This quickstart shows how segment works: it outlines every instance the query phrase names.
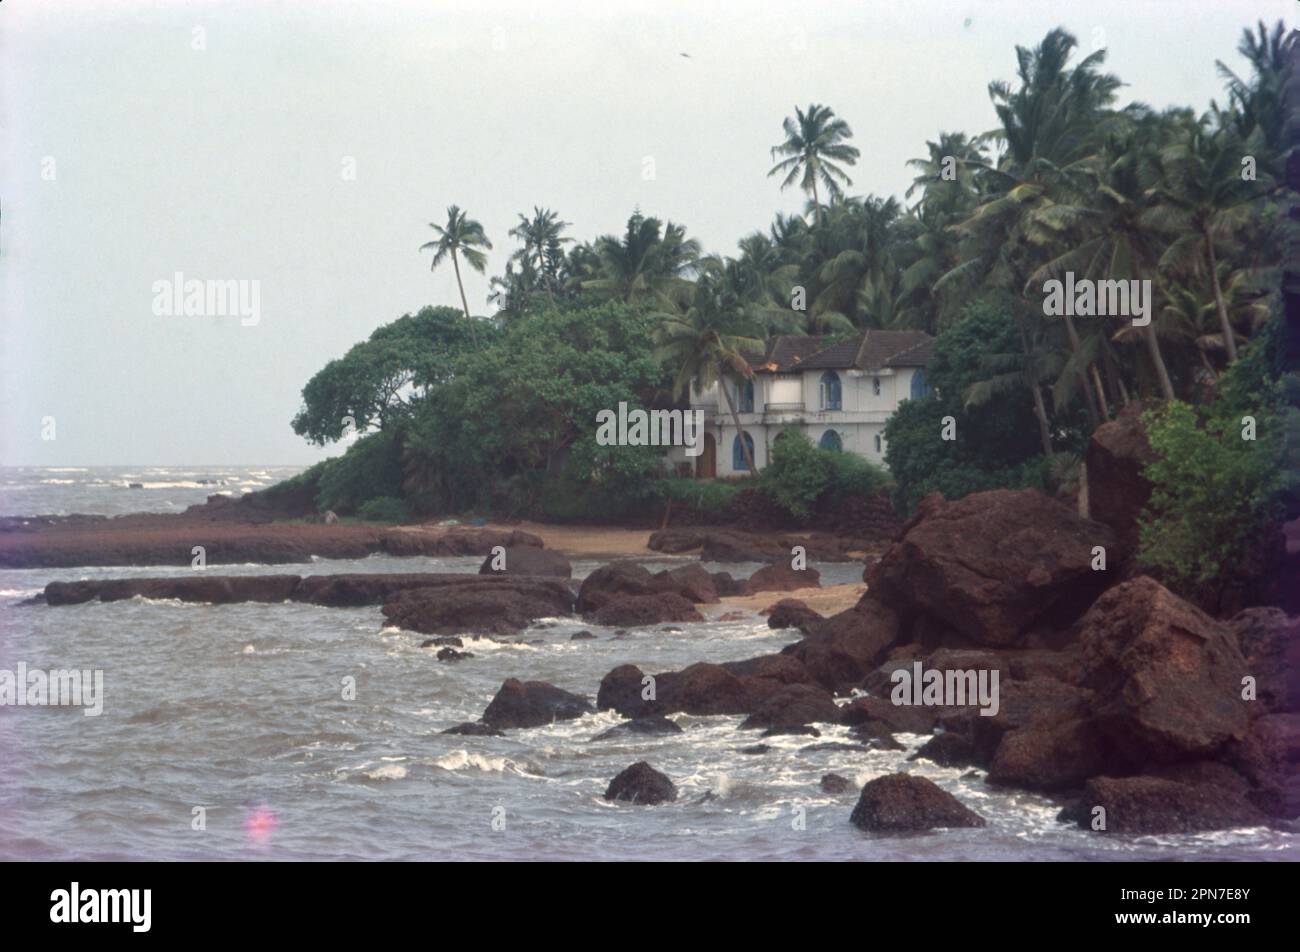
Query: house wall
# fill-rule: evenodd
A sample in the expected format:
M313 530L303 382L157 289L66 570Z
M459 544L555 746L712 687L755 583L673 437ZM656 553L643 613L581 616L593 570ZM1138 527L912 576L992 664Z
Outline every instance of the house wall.
M797 426L816 444L828 428L839 432L843 449L884 467L884 426L898 405L910 396L914 367L860 373L838 369L842 395L841 410L821 410L821 381L824 371L809 371L796 375L760 375L756 381L754 413L739 413L742 427L753 438L755 464L761 469L769 464L771 443L785 426ZM724 400L720 399L716 386L703 393L693 394L692 405L705 410L708 430L717 438L717 476L742 476L746 471L733 468L733 444L737 432ZM880 393L876 395L873 380L880 380ZM739 396L733 388L732 395L739 409ZM878 434L882 438L879 451L876 444Z

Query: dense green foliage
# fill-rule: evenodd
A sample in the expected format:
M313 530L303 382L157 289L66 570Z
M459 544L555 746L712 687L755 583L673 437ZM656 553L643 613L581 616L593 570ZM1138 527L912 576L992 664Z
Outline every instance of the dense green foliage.
M1180 592L1205 596L1259 568L1251 562L1276 519L1297 516L1295 501L1300 490L1300 468L1287 461L1297 448L1292 428L1297 415L1275 373L1275 326L1260 337L1221 379L1218 399L1198 409L1176 400L1149 411L1143 417L1156 459L1143 471L1154 487L1141 523L1140 560Z
M886 461L895 483L895 503L901 510L910 510L927 493L937 491L952 499L988 488L1042 486L1043 468L1031 406L1022 398L1022 390L1011 385L985 395L982 402L972 402L968 396L987 374L989 365L1016 361L1016 332L1004 309L988 303L972 304L938 339L932 360L925 373L934 393L923 399L906 402L894 413L885 427ZM949 423L952 440L943 439L945 423Z
M759 487L780 507L795 517L806 519L819 500L828 495L873 495L886 486L888 478L882 470L857 455L817 447L801 430L789 429L778 435L773 446L771 462L761 475Z
M754 375L748 359L777 333L840 335L871 329L923 329L937 336L925 398L905 402L886 424L886 457L903 510L933 490L951 497L1002 486L1068 487L1089 433L1135 399L1177 401L1152 421L1163 458L1152 472L1169 513L1192 512L1190 498L1224 515L1192 529L1148 529L1147 559L1183 580L1211 577L1235 556L1228 520L1253 525L1279 505L1300 511L1300 492L1278 479L1243 488L1271 460L1279 469L1300 462L1300 412L1259 404L1279 375L1250 343L1268 334L1285 242L1277 182L1283 169L1279 104L1289 42L1281 22L1245 32L1237 48L1250 67L1243 77L1219 63L1228 97L1205 112L1118 102L1124 83L1106 70L1106 51L1080 52L1076 38L1058 28L1008 58L1014 77L989 83L994 127L981 132L941 132L910 165L917 173L904 198L846 194L858 155L848 123L822 103L796 109L772 150L773 175L808 194L805 215L777 215L768 229L741 237L735 257L705 254L683 225L634 211L621 231L580 241L556 211L536 206L508 232L520 245L491 285L492 319L474 317L465 298L461 264L482 272L491 243L483 226L454 204L423 249L456 271L461 308L428 308L381 328L308 381L294 430L318 445L344 438L351 422L363 436L341 457L311 471L320 506L356 513L373 500L399 499L419 514L480 511L568 520L619 519L671 500L722 513L735 488L685 486L666 475L661 447L598 446L594 416L623 402L640 409L684 407L691 388ZM852 454L829 454L798 437L775 449L766 472L750 462L748 482L793 515L806 517L827 494L876 492L884 477ZM1067 276L1098 281L1151 281L1151 320L1045 314L1046 283ZM1262 438L1247 451L1225 442L1231 419L1257 410ZM728 388L721 411L740 424Z

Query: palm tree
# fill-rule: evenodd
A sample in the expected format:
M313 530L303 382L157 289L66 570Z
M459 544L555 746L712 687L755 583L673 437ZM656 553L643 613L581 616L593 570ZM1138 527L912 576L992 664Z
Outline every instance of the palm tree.
M1161 258L1161 266L1179 274L1207 273L1211 280L1222 334L1229 362L1236 361L1237 348L1219 277L1219 248L1233 249L1232 242L1251 220L1256 200L1264 196L1269 183L1266 172L1256 181L1242 180L1240 160L1243 153L1241 141L1222 123L1213 129L1208 116L1189 126L1180 140L1162 151L1163 180L1158 190L1167 207L1161 221L1175 237Z
M771 157L784 156L769 172L769 177L779 173L786 175L781 186L783 190L798 180L800 187L811 195L817 223L821 224L823 219L818 187L819 180L832 200L842 197L842 185L852 185L851 179L836 163L855 164L861 152L846 142L853 135L847 123L834 115L829 107L811 103L806 113L796 107L796 116L784 119L785 141L771 149Z
M752 380L753 371L745 354L762 353L764 343L755 336L758 331L752 312L734 286L735 270L729 274L727 265L715 257L702 260L689 305L684 313L665 313L657 315L662 322L656 332L656 356L669 366L677 368L673 386L674 397L686 399L692 386L702 392L717 383L733 422L751 477L758 475L752 453L745 439L735 404L727 382L733 376Z
M467 218L465 213L456 204L447 208L447 223L441 226L431 222L430 227L434 229L438 236L437 240L425 243L419 250L434 249L431 265L431 271L449 256L452 261L466 319L469 324L472 340L477 345L473 330L473 321L468 306L459 265L459 257L463 256L468 264L478 272L484 273L486 264L486 256L479 248L491 249L492 245L479 222Z
M595 250L600 262L601 277L584 281L582 287L613 294L626 302L646 298L655 298L671 306L687 290L684 275L694 264L701 248L696 240L685 238L685 228L670 222L663 224L656 218L644 216L637 210L629 219L624 236L606 235L597 240Z
M535 273L540 275L551 299L555 298L554 279L563 258L561 245L572 242L573 238L563 237L562 232L571 224L560 220L555 212L535 206L532 218L519 214L519 224L508 232L510 236L522 240L524 247L514 255L521 265L530 265Z

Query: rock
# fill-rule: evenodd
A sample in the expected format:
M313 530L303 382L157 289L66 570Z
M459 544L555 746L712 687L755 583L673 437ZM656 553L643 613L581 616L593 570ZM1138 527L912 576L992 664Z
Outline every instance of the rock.
M592 614L616 597L631 596L644 596L656 594L655 582L651 573L638 563L629 561L618 561L596 569L583 580L579 590L576 606L578 613L585 615Z
M791 568L788 560L765 566L755 571L748 581L746 587L747 594L753 594L764 591L790 591L820 586L820 574L817 569L809 568L798 570Z
M439 732L443 734L475 736L504 736L503 732L486 724L475 722L464 722Z
M761 755L770 752L772 748L768 745L764 744L758 744L739 749L739 753L750 755Z
M998 490L973 494L951 503L935 493L925 499L899 539L866 574L874 596L907 616L931 615L978 645L997 647L1017 645L1031 626L1044 621L1063 625L1076 618L1115 577L1107 571L1092 571L1093 547L1113 548L1116 540L1110 527L1080 518L1066 506L1035 490Z
M453 662L475 657L472 653L459 651L450 647L443 647L436 653L436 660L443 662Z
M701 545L701 560L709 562L771 562L781 559L788 561L791 557L790 550L775 539L732 530L718 530L704 536Z
M959 827L983 827L987 822L928 779L907 774L897 773L872 779L864 786L850 818L851 822L860 829L872 832L898 832Z
M569 641L589 640L593 640L597 637L593 633L587 630L582 630L571 635Z
M575 719L596 710L583 698L547 683L537 681L523 682L512 678L506 680L486 709L481 719L485 724L498 729L535 727L548 725L556 721Z
M808 725L794 725L792 726L778 726L767 728L760 736L764 738L768 738L776 736L804 736L821 737L820 731Z
M174 599L186 602L225 604L241 602L280 602L292 599L303 580L295 575L249 576L222 576L197 573L193 575L164 578L114 579L49 583L44 590L46 603L51 606L73 605L96 599L108 603L138 596L153 599Z
M1185 833L1258 826L1266 822L1265 816L1243 797L1221 787L1186 783L1149 776L1123 777L1097 777L1088 781L1079 800L1061 812L1061 819L1074 822L1084 829L1093 829L1095 807L1103 807L1105 826L1096 832L1138 835Z
M421 648L434 647L440 647L445 646L458 648L463 647L463 643L462 639L452 636L441 636L429 639L421 643Z
M1249 800L1270 816L1291 819L1300 818L1300 714L1286 713L1261 716L1254 720L1244 740L1229 742L1224 756L1226 760L1250 781L1252 788L1247 795Z
M663 713L665 707L655 699L648 699L642 696L649 691L644 672L634 665L624 664L615 668L605 675L600 684L597 696L597 708L601 710L612 709L629 718L640 718Z
M1091 716L1091 692L1086 689L1052 680L1037 680L1025 682L1012 681L999 686L999 712L993 716L983 716L973 707L940 709L939 723L946 730L963 734L971 740L974 751L973 764L988 768L1003 738L1010 732L1033 725L1057 725Z
M540 576L569 578L572 574L572 565L566 557L555 551L528 545L504 547L501 560L497 555L489 554L479 568L479 574L485 575ZM499 571L493 567L498 564L504 565Z
M1250 713L1256 714L1300 711L1300 617L1289 617L1278 608L1251 608L1241 612L1228 623L1235 633L1245 661L1247 673L1255 678L1257 702L1250 705Z
M647 716L628 720L612 727L593 738L593 741L614 739L626 734L659 735L679 734L683 732L681 727L671 720L662 716Z
M1140 419L1143 406L1139 403L1131 403L1120 411L1114 420L1104 423L1093 431L1085 450L1087 518L1105 524L1114 530L1119 548L1117 561L1136 551L1138 539L1138 518L1149 499L1152 489L1151 483L1141 474L1145 466L1156 459Z
M779 601L765 610L768 620L769 627L774 629L795 628L800 628L825 620L822 615L807 606L802 600L787 598Z
M821 778L820 788L823 792L834 795L839 795L851 792L855 789L855 785L849 779L835 773L828 773Z
M712 603L718 601L719 596L713 576L698 563L692 563L688 565L661 571L653 575L651 579L652 588L657 591L675 594L695 603Z
M607 601L596 611L585 616L589 622L609 627L622 626L633 627L651 625L669 621L688 622L699 622L704 620L691 601L671 592L651 595L626 595L616 596Z
M733 622L745 620L747 616L744 611L729 611L719 616L715 621L724 622Z
M912 760L926 759L944 767L961 767L977 765L980 761L971 738L967 735L951 731L943 731L935 734L907 759Z
M802 662L817 683L833 691L843 691L855 686L878 664L880 656L899 638L900 623L897 613L881 603L868 593L853 608L810 626L805 639L784 648L783 652Z
M612 780L605 793L605 800L629 802L635 804L650 805L675 801L677 796L676 787L668 777L653 768L643 760L627 768Z
M1105 770L1111 759L1111 744L1092 720L1079 718L1059 723L1035 723L1006 733L996 748L987 778L990 783L1044 791L1075 789L1087 779Z
M747 582L743 580L735 580L729 572L721 571L711 574L717 594L722 597L745 595Z
M822 688L806 684L790 684L780 689L758 704L755 710L740 725L740 729L777 728L793 728L815 723L835 723L840 713L829 692Z
M940 708L920 705L895 705L888 698L868 696L856 698L847 705L839 709L839 719L841 723L852 726L873 722L881 724L890 732L922 734L932 733L940 713Z
M523 630L538 618L570 614L573 594L566 583L554 579L528 578L501 579L478 576L469 576L478 581L432 588L415 588L397 592L384 603L382 610L387 624L426 634L508 634Z
M1231 738L1242 738L1247 726L1247 703L1240 698L1246 666L1233 632L1145 575L1119 585L1099 598L1080 624L1085 663L1083 683L1097 692L1092 705L1098 725L1132 767L1211 756Z
M702 544L702 530L694 528L669 528L652 532L646 546L653 551L671 554L679 554L699 548Z

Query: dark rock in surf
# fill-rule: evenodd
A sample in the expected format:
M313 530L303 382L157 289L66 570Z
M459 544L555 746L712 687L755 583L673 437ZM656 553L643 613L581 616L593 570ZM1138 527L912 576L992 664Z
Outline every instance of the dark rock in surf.
M611 781L604 795L606 800L625 802L643 805L651 805L675 801L677 797L677 789L670 779L644 761L640 761L625 769Z

